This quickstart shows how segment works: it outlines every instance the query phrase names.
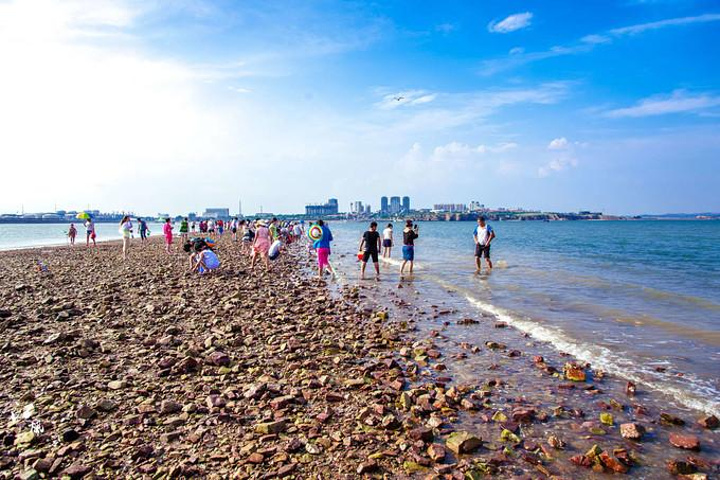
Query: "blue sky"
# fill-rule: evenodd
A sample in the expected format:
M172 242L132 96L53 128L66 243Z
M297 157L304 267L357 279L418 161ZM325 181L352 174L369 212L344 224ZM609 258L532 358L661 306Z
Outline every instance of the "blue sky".
M146 213L197 211L209 206L235 206L241 197L244 211L300 212L305 204L336 196L344 206L357 199L377 207L381 195L411 195L415 206L478 200L486 205L561 210L589 209L617 213L720 211L720 87L720 2L653 0L518 2L513 1L283 2L258 1L0 0L0 136L0 155L7 178L28 180L8 183L0 200L0 212L93 207Z

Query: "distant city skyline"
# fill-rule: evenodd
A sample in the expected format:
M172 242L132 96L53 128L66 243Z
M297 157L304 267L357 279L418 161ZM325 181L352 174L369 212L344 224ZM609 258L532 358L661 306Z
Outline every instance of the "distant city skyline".
M617 214L720 211L720 61L720 6L716 1L618 0L579 3L575 1L471 2L309 0L292 4L274 0L163 2L128 0L0 0L0 157L4 179L1 212L46 211L90 206L115 211L197 211L208 204L235 207L241 198L244 212L303 212L305 205L337 197L344 210L352 200L377 206L382 195L409 195L415 205L480 201L488 205L523 205L545 211L600 211Z

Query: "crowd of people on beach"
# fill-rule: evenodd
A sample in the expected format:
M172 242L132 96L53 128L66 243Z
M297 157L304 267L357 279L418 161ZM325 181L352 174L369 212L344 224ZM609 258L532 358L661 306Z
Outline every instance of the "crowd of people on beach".
M222 219L204 219L190 222L186 216L180 220L178 231L183 250L188 254L190 270L203 274L217 270L221 263L216 251L217 242L229 231L232 242L241 242L240 253L251 258L250 269L253 270L260 261L268 272L272 270L271 261L277 259L286 245L303 240L307 233L309 253L317 257L317 278L322 279L326 271L335 278L337 272L330 262L332 233L328 225L321 219L310 223L306 233L304 220L280 222L275 216L269 221L263 219L247 220L236 217L226 221ZM392 256L392 250L395 245L393 224L389 223L380 233L377 221L372 221L360 238L357 257L360 264L360 279L364 281L368 261L372 260L376 279L380 281L380 259L389 260ZM487 224L484 217L479 216L473 234L476 273L481 273L483 257L489 272L492 268L490 257L490 244L496 236L491 226ZM415 242L419 237L419 226L408 218L402 232L402 262L400 270L401 279L405 275L406 267L409 275L413 275L415 259ZM132 218L125 214L120 223L119 230L122 240L122 259L128 259L134 228ZM165 251L169 255L173 255L174 227L171 218L165 218L162 229ZM93 218L85 218L86 246L96 246L96 233ZM151 232L145 220L138 217L137 221L141 245L145 245ZM73 222L69 228L67 234L71 246L75 245L77 230Z

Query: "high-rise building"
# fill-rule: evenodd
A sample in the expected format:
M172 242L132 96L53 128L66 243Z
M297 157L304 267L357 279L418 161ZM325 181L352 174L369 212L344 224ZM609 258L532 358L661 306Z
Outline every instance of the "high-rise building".
M389 213L393 215L400 213L401 209L401 201L400 197L394 196L390 198L390 202Z
M408 196L404 196L402 199L402 209L404 213L409 213L410 211L410 197Z
M371 205L367 204L369 205L365 205L365 213L369 215L372 213L371 206Z
M314 204L306 205L306 215L311 216L315 216L336 215L339 211L337 199L330 198L326 204Z
M362 214L364 211L364 207L362 202L360 201L354 201L356 202L351 202L350 207L350 213L355 214Z
M223 218L229 218L230 216L229 208L206 208L203 214L203 218L216 218L214 219Z
M485 206L477 201L471 201L470 205L469 206L470 211L477 211L484 210Z
M381 198L381 206L380 211L382 214L386 214L389 210L388 197L384 196L382 197Z

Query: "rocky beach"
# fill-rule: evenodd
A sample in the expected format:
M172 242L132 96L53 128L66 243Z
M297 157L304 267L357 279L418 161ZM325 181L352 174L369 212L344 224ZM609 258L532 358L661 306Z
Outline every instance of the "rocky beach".
M717 477L720 467L716 417L702 412L681 409L626 382L533 340L491 317L463 318L439 304L424 304L411 283L321 283L311 279L311 261L304 247L291 245L267 273L263 268L249 269L249 260L228 237L217 245L223 267L213 275L190 274L184 253L167 256L157 238L144 247L134 242L129 260L123 263L117 242L101 243L97 249L58 247L0 252L0 479L103 478L450 478L583 479L615 474L635 478L675 478L699 480ZM458 340L457 331L469 332L474 341Z

